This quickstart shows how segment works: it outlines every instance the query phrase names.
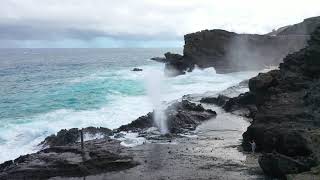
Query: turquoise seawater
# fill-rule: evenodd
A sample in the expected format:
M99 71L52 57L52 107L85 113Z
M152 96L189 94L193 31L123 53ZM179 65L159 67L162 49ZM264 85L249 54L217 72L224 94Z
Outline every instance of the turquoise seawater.
M156 55L161 55L168 50L154 49L12 49L8 50L0 50L0 82L1 86L0 97L0 119L9 119L14 120L59 109L69 109L80 110L98 108L109 101L110 96L116 93L125 94L130 96L140 95L144 93L144 88L141 82L130 79L124 79L118 76L117 71L123 69L138 66L156 64L148 59Z
M214 69L198 70L183 76L172 78L166 78L163 74L164 64L148 60L152 57L161 56L168 51L181 53L181 49L0 49L0 147L1 151L0 161L16 158L20 155L33 152L38 149L37 144L42 141L45 137L65 128L96 126L102 126L110 128L116 128L133 120L153 110L152 101L149 96L148 89L148 81L161 81L161 101L169 101L177 99L186 94L195 93L203 93L207 91L218 92L238 83L243 80L255 75L257 72L243 72L228 74L216 74ZM130 70L136 67L142 68L143 72L134 72Z

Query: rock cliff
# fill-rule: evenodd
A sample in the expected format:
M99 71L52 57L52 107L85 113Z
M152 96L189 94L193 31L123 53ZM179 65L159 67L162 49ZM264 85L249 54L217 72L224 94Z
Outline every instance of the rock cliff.
M166 58L161 61L166 63L166 73L172 76L183 74L187 71L192 71L195 66L202 68L214 67L218 73L225 73L248 70L257 70L262 69L268 66L278 65L287 54L297 51L305 47L310 34L320 22L320 17L313 17L305 20L301 23L294 25L285 27L271 33L265 35L247 34L239 34L222 30L206 30L194 33L188 34L184 36L185 43L184 48L183 55L166 54Z
M320 26L312 35L306 48L287 56L280 65L279 70L274 70L267 73L262 73L255 77L249 80L249 85L250 91L255 97L255 103L257 107L257 111L254 116L251 124L243 135L243 145L245 149L249 148L249 141L255 140L257 145L257 150L264 152L259 161L260 165L266 174L279 177L284 177L288 174L294 174L310 170L311 168L320 164L320 106L319 108L320 99Z

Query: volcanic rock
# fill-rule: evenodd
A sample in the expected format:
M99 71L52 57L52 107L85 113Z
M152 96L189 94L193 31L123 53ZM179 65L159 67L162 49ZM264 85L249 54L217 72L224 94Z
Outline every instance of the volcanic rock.
M164 111L167 119L167 123L168 127L170 133L174 133L175 134L184 132L189 130L193 130L202 122L216 116L216 112L211 110L207 110L203 108L200 104L196 104L186 100L182 100L181 102L176 102L171 105ZM154 121L153 112L140 117L128 125L124 125L115 130L116 132L125 131L140 132L151 127L155 126Z
M115 140L106 139L86 141L84 145L84 150L81 149L79 143L75 143L67 146L57 146L48 148L35 153L22 156L12 161L8 161L0 165L0 180L13 179L17 180L32 179L47 179L51 177L61 176L68 177L78 177L107 172L127 169L138 165L138 163L134 161L132 157L120 154L124 149L124 147L120 146L120 142Z
M142 71L144 70L139 68L136 68L132 69L132 71Z
M192 71L195 66L202 68L214 67L217 73L226 73L249 70L260 70L265 68L265 67L278 65L287 54L297 51L303 48L307 45L307 41L310 37L310 35L320 23L320 17L316 17L312 18L309 18L298 24L281 28L277 31L265 35L249 34L239 34L222 30L204 30L199 32L188 34L184 36L185 43L183 53L182 55L167 53L165 54L166 60L161 61L166 63L165 70L169 75L174 76L183 74L187 71Z
M47 136L43 142L41 142L41 145L46 146L51 146L49 147L56 146L62 146L75 143L76 142L80 140L80 129L76 128L73 128L68 130L64 129L60 130L56 135ZM112 130L111 130L107 128L99 127L100 128L92 127L82 128L84 136L85 134L93 136L100 135L104 137L108 137L108 136L112 135Z
M249 81L250 92L254 97L257 110L252 123L243 135L243 148L249 150L250 148L250 141L254 139L257 145L257 150L269 153L274 151L282 155L280 156L263 155L260 165L265 173L272 176L283 177L288 173L297 173L303 171L320 164L320 108L319 104L320 100L320 31L320 27L312 34L307 47L295 53L288 55L280 65L280 69L260 74ZM305 159L309 159L307 168L301 168L299 164L305 164ZM287 158L281 158L285 156L291 158L290 163ZM286 167L279 164L291 164ZM296 167L296 171L292 171L291 167ZM275 167L274 163L278 164Z

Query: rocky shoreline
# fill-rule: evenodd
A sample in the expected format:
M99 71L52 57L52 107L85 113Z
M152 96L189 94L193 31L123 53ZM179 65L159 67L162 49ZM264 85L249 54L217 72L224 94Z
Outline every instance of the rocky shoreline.
M120 145L121 141L110 137L119 137L123 136L123 132L137 132L139 136L149 140L162 140L165 142L170 142L181 133L185 133L194 130L199 124L216 116L216 112L209 109L204 109L202 105L193 103L186 100L182 100L171 105L165 110L167 117L169 130L169 134L165 135L161 135L153 130L149 130L154 126L153 112L139 118L128 125L124 125L115 130L99 127L101 128L90 127L82 129L82 132L87 135L94 136L99 135L98 139L89 140L84 143L84 149L81 149L80 140L80 130L75 128L73 129L59 131L56 135L49 136L40 144L44 149L36 153L22 156L12 161L7 161L0 165L0 179L45 179L57 176L67 176L75 177L99 174L112 171L119 171L134 167L140 163L134 161L132 156L128 155L124 155L129 149Z

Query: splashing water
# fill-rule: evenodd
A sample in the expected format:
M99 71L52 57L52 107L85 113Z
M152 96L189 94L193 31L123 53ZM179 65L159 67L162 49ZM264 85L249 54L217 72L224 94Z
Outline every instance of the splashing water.
M163 72L158 70L154 70L149 72L150 73L146 76L147 86L147 90L148 96L153 106L154 111L153 116L155 123L155 124L159 129L162 134L164 134L168 133L167 120L166 116L164 112L164 105L162 104L163 96L162 90L163 86Z

